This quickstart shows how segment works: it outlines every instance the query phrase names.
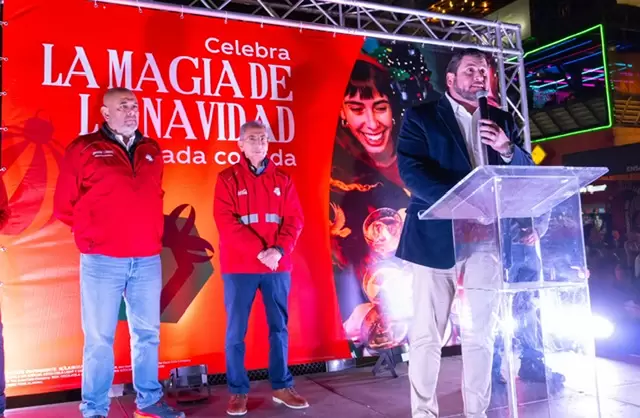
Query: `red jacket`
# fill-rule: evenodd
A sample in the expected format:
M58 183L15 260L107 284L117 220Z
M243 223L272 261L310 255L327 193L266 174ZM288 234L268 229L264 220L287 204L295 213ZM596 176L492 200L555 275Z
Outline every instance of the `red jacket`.
M222 171L218 176L215 188L214 201L214 219L219 232L221 270L223 274L230 273L268 273L272 271L256 258L262 250L278 246L283 252L277 272L287 272L292 270L291 255L302 230L304 222L303 214L295 187L290 177L285 173L276 168L269 160L264 170L260 175L255 175L244 157L240 162Z
M162 153L158 143L137 133L135 141L129 152L115 138L109 129L104 126L97 132L77 138L67 148L54 194L54 213L57 218L72 228L76 244L81 253L105 255L115 257L140 257L156 255L161 252L164 226L162 177L163 173Z

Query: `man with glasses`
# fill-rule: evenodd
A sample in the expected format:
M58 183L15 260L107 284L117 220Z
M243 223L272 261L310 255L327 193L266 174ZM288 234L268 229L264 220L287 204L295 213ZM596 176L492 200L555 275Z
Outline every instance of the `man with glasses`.
M291 178L279 169L267 158L268 138L266 126L257 121L249 121L242 126L238 143L243 156L240 161L220 173L216 182L214 198L214 218L219 232L221 269L224 285L224 300L227 318L225 351L228 387L231 394L227 410L228 415L239 416L247 414L247 395L249 391L249 379L244 365L245 353L245 337L252 305L259 288L262 294L269 328L269 376L273 391L273 401L294 409L308 408L308 403L293 388L293 378L287 367L288 349L288 299L291 283L292 253L303 227L304 219L297 193Z
M71 227L80 255L80 289L82 325L84 336L81 413L86 418L107 417L109 408L108 393L114 377L114 354L113 347L121 301L124 294L131 341L133 384L137 393L135 417L170 418L184 418L184 414L171 408L162 401L163 391L158 379L158 354L160 323L160 297L162 289L161 251L164 225L162 180L163 174L162 152L157 142L144 136L138 131L139 111L136 95L124 88L112 88L104 94L101 112L105 122L96 132L78 137L67 147L54 195L54 212L58 219Z

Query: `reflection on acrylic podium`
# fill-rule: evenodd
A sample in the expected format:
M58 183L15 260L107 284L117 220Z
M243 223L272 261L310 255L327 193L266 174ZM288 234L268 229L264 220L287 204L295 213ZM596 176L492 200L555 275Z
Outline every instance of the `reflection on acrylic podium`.
M460 325L465 381L476 389L493 380L491 408L498 407L498 416L562 417L567 415L569 399L584 395L584 417L600 417L595 362L595 351L584 244L580 198L580 190L607 172L607 168L484 166L476 169L452 189L427 211L420 214L421 220L452 220L458 275L463 278L459 291ZM495 375L504 377L506 384L496 383Z

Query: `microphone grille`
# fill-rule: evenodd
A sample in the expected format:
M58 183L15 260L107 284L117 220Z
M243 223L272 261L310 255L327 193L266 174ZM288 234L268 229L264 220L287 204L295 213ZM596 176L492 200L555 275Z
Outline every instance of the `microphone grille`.
M487 98L489 94L488 91L484 90L480 90L475 93L476 99L485 98Z

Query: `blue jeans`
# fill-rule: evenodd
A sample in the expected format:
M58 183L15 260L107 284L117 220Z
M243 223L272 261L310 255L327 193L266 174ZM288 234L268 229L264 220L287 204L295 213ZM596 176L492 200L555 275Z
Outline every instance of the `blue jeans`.
M265 307L269 331L269 366L268 371L271 384L274 390L293 387L293 378L287 366L288 352L288 299L291 282L291 277L289 273L270 273L268 274L223 274L224 288L224 299L227 318L226 340L225 347L228 386L231 393L236 394L247 394L249 390L249 379L244 365L245 355L245 344L244 340L247 330L250 312L258 289L261 291Z
M113 382L114 372L114 353L113 346L120 305L124 293L131 342L131 354L134 387L137 393L136 405L140 409L147 407L159 401L163 395L162 388L158 380L158 354L160 319L160 298L162 287L162 277L160 256L136 258L117 258L99 255L90 255L82 254L80 261L80 280L82 325L85 339L84 344L82 382L82 401L80 409L84 417L99 415L107 416L109 407L108 392Z

